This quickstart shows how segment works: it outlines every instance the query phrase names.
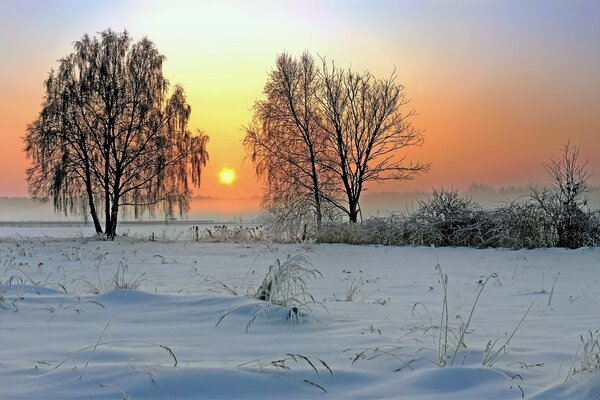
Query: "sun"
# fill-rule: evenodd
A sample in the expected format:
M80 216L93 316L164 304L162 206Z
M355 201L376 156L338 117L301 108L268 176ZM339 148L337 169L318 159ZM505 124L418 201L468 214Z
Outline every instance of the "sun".
M235 171L233 169L229 168L223 168L219 173L219 182L225 185L230 185L235 181L236 177Z

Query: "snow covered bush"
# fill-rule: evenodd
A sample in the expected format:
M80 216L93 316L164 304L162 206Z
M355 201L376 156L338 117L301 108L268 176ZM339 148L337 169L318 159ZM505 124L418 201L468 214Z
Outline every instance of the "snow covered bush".
M494 209L484 212L488 218L488 225L485 234L486 239L482 247L499 247L516 249L521 248L531 248L548 247L552 246L554 242L551 222L544 215L535 203L528 199L524 201L510 201L505 203Z
M419 208L408 219L408 224L410 228L410 242L414 244L423 244L439 246L472 246L480 239L481 231L482 211L479 205L467 198L461 197L456 190L439 189L434 191L430 199L419 202Z
M403 245L408 243L408 235L406 227L406 219L404 215L400 214L391 214L390 216L384 217L374 217L358 223L333 223L324 225L320 232L316 233L315 237L316 241L323 243L373 244L394 245Z
M583 234L584 245L589 246L600 246L600 210L588 211L588 225L586 229Z

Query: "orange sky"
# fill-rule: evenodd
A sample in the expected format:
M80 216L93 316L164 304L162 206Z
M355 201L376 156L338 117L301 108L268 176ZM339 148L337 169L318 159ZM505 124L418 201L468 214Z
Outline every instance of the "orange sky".
M414 124L426 130L424 147L409 152L409 158L433 163L430 173L414 181L371 186L372 191L425 190L438 186L464 188L477 181L495 187L544 182L543 165L568 138L582 147L597 185L600 177L600 31L596 18L600 13L600 2L573 0L550 0L543 2L531 0L466 0L358 1L348 0L280 2L276 1L115 1L0 1L0 196L26 196L24 171L28 164L22 152L25 127L39 112L45 75L85 32L94 33L109 28L120 30L126 28L135 39L147 35L167 58L163 71L171 82L183 85L192 108L191 129L200 128L210 135L210 161L205 171L200 195L218 197L247 197L261 194L250 161L244 161L241 126L249 121L252 103L262 95L262 87L278 52L285 51L298 55L305 49L335 60L338 65L369 70L379 77L387 76L396 66L398 75L419 114ZM230 186L219 184L218 171L225 167L236 169L238 179Z

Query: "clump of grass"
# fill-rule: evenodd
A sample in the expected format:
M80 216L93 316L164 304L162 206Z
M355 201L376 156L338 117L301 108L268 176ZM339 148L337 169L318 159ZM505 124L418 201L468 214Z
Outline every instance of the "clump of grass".
M128 273L128 266L124 261L120 261L116 271L113 276L108 282L108 286L109 290L120 289L137 289L145 279L145 273L139 273L139 268L131 274Z
M314 298L306 289L306 281L319 278L323 276L319 271L313 268L309 258L301 253L293 256L290 256L282 263L277 259L274 265L270 266L267 274L254 295L255 298L286 307L291 306L301 306L308 301L314 302Z
M588 373L592 373L600 371L600 329L593 332L590 330L584 335L580 335L580 343L573 359L573 361L565 382L577 375L582 375ZM581 354L579 366L575 366L575 361L581 349Z
M129 273L129 268L127 263L123 260L120 260L117 269L109 280L105 282L103 282L98 269L98 265L96 269L98 282L96 283L80 278L74 281L82 282L88 286L89 291L93 294L99 294L119 289L127 289L134 290L139 288L142 283L146 281L145 274L138 271L141 267L132 273Z
M352 359L352 366L360 361L369 361L381 358L395 359L403 365L394 371L396 372L400 371L405 368L414 369L411 364L422 359L434 363L433 361L427 358L422 358L415 354L411 354L404 352L405 347L397 345L384 345L386 344L374 347L364 348L352 348L346 349L342 352L358 351Z
M347 284L347 287L345 299L347 302L351 302L357 299L358 294L361 290L365 283L362 279L363 278L358 278Z
M339 301L352 302L365 302L368 296L366 295L359 296L366 284L372 283L376 280L363 279L363 276L358 276L360 277L351 279L348 277L345 278L346 284L346 291L343 297L338 297L334 294L332 295L331 300L341 302Z
M323 368L331 375L333 375L333 371L326 362L319 358L311 356L307 356L296 353L287 353L273 357L256 359L236 366L239 368L257 368L263 371L268 368L271 368L285 370L289 370L293 369L289 365L292 360L297 365L303 362L310 366L313 371L317 374L319 374L319 367Z
M456 348L454 349L452 358L450 364L452 367L456 358L456 356L461 349L466 347L464 340L464 337L470 325L476 307L479 299L484 289L488 282L492 279L497 279L497 273L492 273L484 279L480 280L479 286L479 290L473 303L468 319L466 323L460 325L459 330L460 335L458 341ZM447 324L447 318L446 321Z
M247 332L256 319L265 314L270 306L281 307L288 309L288 319L293 323L300 323L305 316L313 315L313 306L325 307L307 291L307 282L323 276L318 270L313 268L309 258L303 254L296 254L287 258L283 263L278 260L269 269L257 290L250 297L254 299L264 301L250 319L246 327ZM238 306L222 313L218 318L217 325L234 310L242 306Z

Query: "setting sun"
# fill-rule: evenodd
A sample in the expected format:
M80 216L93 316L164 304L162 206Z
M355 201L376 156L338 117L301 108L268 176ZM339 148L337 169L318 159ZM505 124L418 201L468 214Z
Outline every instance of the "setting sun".
M219 173L219 182L225 185L230 185L235 181L236 177L235 171L233 169L229 168L223 168Z

